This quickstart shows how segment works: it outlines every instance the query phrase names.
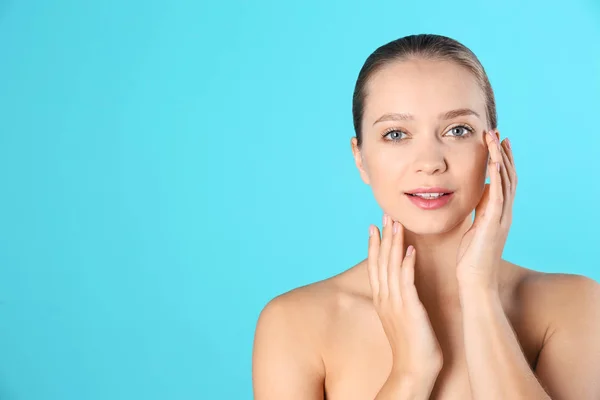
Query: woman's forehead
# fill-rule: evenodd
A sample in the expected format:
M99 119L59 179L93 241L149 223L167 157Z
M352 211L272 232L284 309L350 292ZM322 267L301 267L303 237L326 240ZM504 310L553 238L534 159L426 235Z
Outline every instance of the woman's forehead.
M483 92L472 73L467 69L453 62L443 61L417 60L390 63L374 74L367 83L364 116L365 120L375 120L385 113L405 113L413 115L415 119L436 118L442 113L452 110L466 108L472 109L481 114L485 109L485 97Z

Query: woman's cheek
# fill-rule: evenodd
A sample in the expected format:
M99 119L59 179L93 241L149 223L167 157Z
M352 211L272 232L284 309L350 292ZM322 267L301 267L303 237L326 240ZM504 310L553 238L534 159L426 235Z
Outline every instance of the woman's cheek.
M478 176L482 174L485 176L486 172L488 155L487 150L481 146L478 142L473 142L461 147L462 148L453 153L456 155L455 160L457 163L462 164L461 170L465 171L467 176Z
M394 212L394 208L401 204L402 192L407 189L406 185L410 183L406 181L404 170L397 164L387 165L379 164L372 169L370 177L372 191L377 202L385 209L389 212Z

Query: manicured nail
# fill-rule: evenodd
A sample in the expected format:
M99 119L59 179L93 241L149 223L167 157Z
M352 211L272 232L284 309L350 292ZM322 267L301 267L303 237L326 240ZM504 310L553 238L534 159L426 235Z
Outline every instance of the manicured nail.
M395 235L398 231L398 222L394 222L393 225L393 232Z
M383 217L383 223L382 221L383 226L386 226L387 222L387 214L384 214Z
M409 256L413 253L414 247L411 245L409 245L407 249L407 251L406 255Z

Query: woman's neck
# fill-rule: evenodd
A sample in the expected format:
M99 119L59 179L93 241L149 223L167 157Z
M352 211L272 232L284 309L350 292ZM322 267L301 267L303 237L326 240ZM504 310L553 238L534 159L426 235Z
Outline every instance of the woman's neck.
M457 252L463 236L472 224L472 215L468 215L463 222L450 231L439 235L419 235L405 230L405 247L412 244L416 249L415 284L422 301L427 302L457 303L458 299L458 283L455 275Z

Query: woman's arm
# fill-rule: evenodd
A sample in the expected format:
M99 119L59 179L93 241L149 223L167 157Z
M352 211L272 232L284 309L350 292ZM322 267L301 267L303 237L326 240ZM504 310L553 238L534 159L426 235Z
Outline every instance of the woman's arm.
M474 399L541 399L564 400L600 400L600 285L592 279L583 276L570 274L553 274L542 284L536 285L533 295L543 302L550 315L551 322L537 362L535 373L530 369L510 324L504 313L497 294L474 286L465 285L461 290L461 301L463 305L463 325L468 367Z
M434 385L437 378L437 374L418 376L411 377L401 373L395 373L393 370L386 382L380 390L374 400L425 400L429 399Z
M536 378L527 361L510 323L504 312L498 291L467 282L459 285L462 314L462 320L467 366L473 399L548 400L550 398Z

